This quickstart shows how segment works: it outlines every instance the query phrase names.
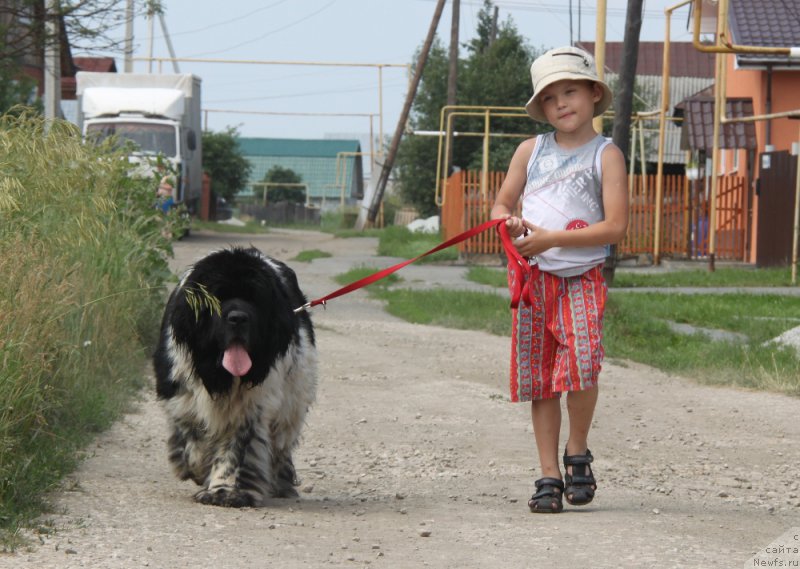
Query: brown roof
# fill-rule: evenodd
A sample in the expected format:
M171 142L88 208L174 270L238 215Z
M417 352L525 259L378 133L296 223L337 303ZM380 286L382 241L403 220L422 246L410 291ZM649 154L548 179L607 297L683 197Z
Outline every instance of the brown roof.
M706 96L696 96L685 100L682 104L684 108L684 122L683 127L684 141L687 147L692 150L702 150L710 152L713 147L713 128L714 98ZM748 149L753 150L757 148L754 122L723 123L720 134L720 148ZM726 102L726 116L732 118L740 118L754 115L752 98L728 98Z
M114 57L73 57L73 61L78 71L101 72L117 72L117 70Z
M670 77L695 77L714 78L714 54L701 52L695 49L691 42L670 42ZM663 61L663 42L648 42L644 41L639 44L636 75L662 75ZM607 70L617 73L620 72L624 42L606 42L605 65ZM594 42L581 42L578 46L594 54Z
M741 45L784 47L800 46L800 4L795 0L760 0L756 2L749 0L730 0L729 22L734 43ZM788 56L749 54L737 54L737 62L743 66L763 66L767 64L779 64L784 67L800 67L798 60L790 60Z

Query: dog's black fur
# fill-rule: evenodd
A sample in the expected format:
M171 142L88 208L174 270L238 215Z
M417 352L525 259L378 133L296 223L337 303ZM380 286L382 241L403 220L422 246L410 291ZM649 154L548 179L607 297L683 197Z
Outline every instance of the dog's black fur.
M232 248L210 254L194 265L172 293L165 309L158 346L153 357L158 398L163 402L170 424L169 457L180 479L191 479L204 488L195 495L199 502L233 507L259 505L267 497L295 496L295 473L291 456L316 391L316 349L312 322L305 311L296 314L292 310L307 302L290 267L253 249Z

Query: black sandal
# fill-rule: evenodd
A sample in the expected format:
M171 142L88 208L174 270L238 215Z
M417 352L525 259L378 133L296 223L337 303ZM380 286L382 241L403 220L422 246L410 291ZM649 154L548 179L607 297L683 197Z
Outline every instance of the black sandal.
M554 478L541 478L534 483L537 491L528 502L529 509L533 513L560 513L563 509L562 497L564 490L564 484L562 480Z
M566 450L563 459L565 469L571 465L573 474L565 473L565 479L566 487L564 491L565 498L569 504L577 506L585 505L592 502L597 485L590 465L593 460L591 452L588 449L584 455L567 455Z

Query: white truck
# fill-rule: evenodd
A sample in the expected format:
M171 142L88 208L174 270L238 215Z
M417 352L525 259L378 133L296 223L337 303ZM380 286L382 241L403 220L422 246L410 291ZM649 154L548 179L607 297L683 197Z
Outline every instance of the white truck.
M177 177L173 198L175 204L185 204L192 214L198 211L202 188L201 99L201 79L191 74L152 74L77 72L76 77L78 105L78 125L85 139L101 139L114 135L122 142L131 140L136 149L129 159L144 165L159 155L170 162Z

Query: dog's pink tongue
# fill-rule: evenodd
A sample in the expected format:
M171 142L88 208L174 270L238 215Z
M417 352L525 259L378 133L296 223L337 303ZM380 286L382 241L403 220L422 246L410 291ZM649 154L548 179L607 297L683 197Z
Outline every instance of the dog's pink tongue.
M222 362L223 367L234 376L245 376L253 364L247 352L241 345L234 345L225 350Z

